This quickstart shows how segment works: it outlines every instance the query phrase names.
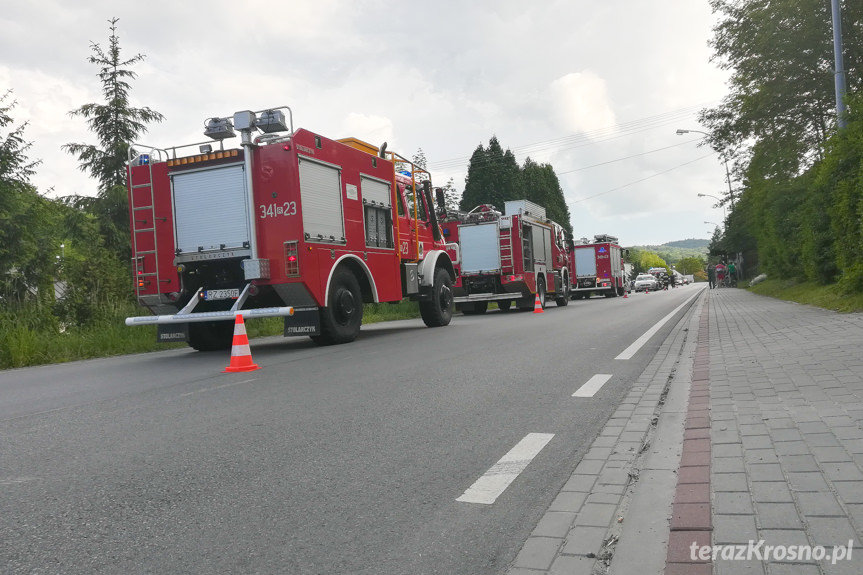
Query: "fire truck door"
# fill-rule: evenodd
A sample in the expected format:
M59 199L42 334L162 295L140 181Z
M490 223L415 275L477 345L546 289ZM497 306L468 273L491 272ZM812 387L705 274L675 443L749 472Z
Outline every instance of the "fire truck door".
M424 258L425 243L431 241L427 210L421 194L416 194L409 186L405 186L400 194L398 207L399 227L399 251L402 259L414 259L418 260ZM415 200L419 200L415 206Z

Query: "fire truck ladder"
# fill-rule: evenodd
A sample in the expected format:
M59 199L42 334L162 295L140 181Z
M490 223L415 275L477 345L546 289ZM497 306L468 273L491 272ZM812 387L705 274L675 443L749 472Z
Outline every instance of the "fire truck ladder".
M500 245L500 256L501 272L505 273L509 270L512 274L513 260L512 233L512 227L510 226L509 228L499 229Z
M148 157L148 181L131 185L130 202L133 215L133 227L132 242L133 256L132 261L136 296L141 294L147 284L153 281L158 285L160 281L158 266L156 262L156 254L158 249L157 236L155 226L155 206L153 194L153 183L152 154L141 154L133 158L133 149L130 145L129 150L129 166L144 157ZM149 259L153 264L152 271L146 269L145 262ZM145 246L152 246L152 249L140 249L141 243ZM150 152L159 152L154 148Z

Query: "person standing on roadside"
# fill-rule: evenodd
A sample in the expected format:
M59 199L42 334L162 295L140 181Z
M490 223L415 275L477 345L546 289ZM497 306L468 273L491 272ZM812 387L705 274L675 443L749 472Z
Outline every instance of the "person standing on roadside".
M713 289L715 286L716 276L716 272L715 265L711 263L708 266L707 271L707 275L710 289Z
M728 265L728 272L730 280L731 287L737 287L737 271L736 266L734 261L731 261Z

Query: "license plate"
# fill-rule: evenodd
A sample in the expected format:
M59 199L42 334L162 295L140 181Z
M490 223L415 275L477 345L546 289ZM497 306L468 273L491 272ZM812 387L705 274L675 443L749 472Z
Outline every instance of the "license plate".
M237 299L239 296L239 291L238 287L233 289L228 289L206 290L204 293L204 299L208 301L230 299Z

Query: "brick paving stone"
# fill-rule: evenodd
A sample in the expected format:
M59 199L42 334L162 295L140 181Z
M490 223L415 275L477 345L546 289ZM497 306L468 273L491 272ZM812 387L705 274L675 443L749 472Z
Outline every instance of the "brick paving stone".
M709 483L710 477L710 470L709 466L701 466L697 467L690 467L680 468L678 474L678 484L693 483Z
M577 521L578 525L603 527L607 528L610 524L612 518L616 510L616 505L601 504L595 503L585 504L578 514Z
M768 463L762 464L761 463L748 465L748 475L751 481L780 481L785 479L779 464Z
M713 511L718 514L739 514L750 515L754 514L754 508L752 503L750 494L743 492L716 492L713 504Z
M863 484L856 482L839 482L834 484L834 488L844 504L863 504Z
M550 511L566 512L578 512L582 507L587 496L587 494L583 492L567 491L562 491L557 496L552 503L549 508Z
M673 506L671 522L670 526L673 531L684 530L709 530L711 527L711 507L709 502L699 503L685 503L675 502Z
M778 463L779 461L775 449L752 449L745 452L744 458L747 463Z
M815 545L831 546L840 545L847 545L849 540L853 540L855 549L860 547L860 539L851 524L846 518L826 517L813 517L807 519L807 529L814 541Z
M711 545L710 531L674 531L669 534L669 539L667 555L669 563L707 563L699 559L693 560L691 556L691 547L694 542L697 546L696 549L705 546Z
M720 457L714 457L712 461L713 465L712 469L714 473L741 473L745 472L744 459L740 457L730 457L726 458Z
M686 503L710 503L710 485L707 483L693 483L691 484L683 484L678 486L675 493L675 502Z
M556 556L563 539L539 537L529 537L522 549L517 556L514 563L514 567L537 569L549 569Z
M792 502L794 501L787 483L784 481L779 482L753 482L751 491L753 499L757 502Z
M817 564L801 564L797 563L793 564L785 563L771 563L769 565L770 575L820 575L821 573Z
M593 475L572 475L561 491L566 491L589 492L592 488L596 481L597 477Z
M593 572L593 568L596 563L595 559L578 556L571 556L561 555L556 558L551 568L548 572L548 575L591 575Z
M757 539L757 530L754 516L738 515L714 515L713 520L713 538L715 543L720 544L727 544L731 543L738 544L748 543L748 541Z
M572 512L562 512L548 511L541 519L532 533L532 536L539 537L565 538L569 531L576 517L576 513Z
M829 487L823 475L819 472L789 472L787 476L792 489L799 491L828 491Z
M576 525L570 532L562 549L562 553L573 555L586 555L590 553L597 554L601 551L607 531L607 527L595 527Z
M832 482L849 481L863 481L863 474L856 464L852 463L844 463L830 462L822 465L825 474Z
M764 529L798 529L803 528L803 524L798 513L796 506L792 503L762 503L756 502L755 509L759 525Z
M735 444L730 444L712 445L711 450L713 457L743 457L743 453L742 444L737 443Z
M816 472L820 469L814 455L789 455L779 457L779 462L783 470L790 472Z
M807 517L826 516L844 517L846 515L833 494L828 492L802 492L797 494L798 507L803 515Z
M775 449L778 455L806 455L811 454L811 451L807 444L803 441L777 441L775 444Z

